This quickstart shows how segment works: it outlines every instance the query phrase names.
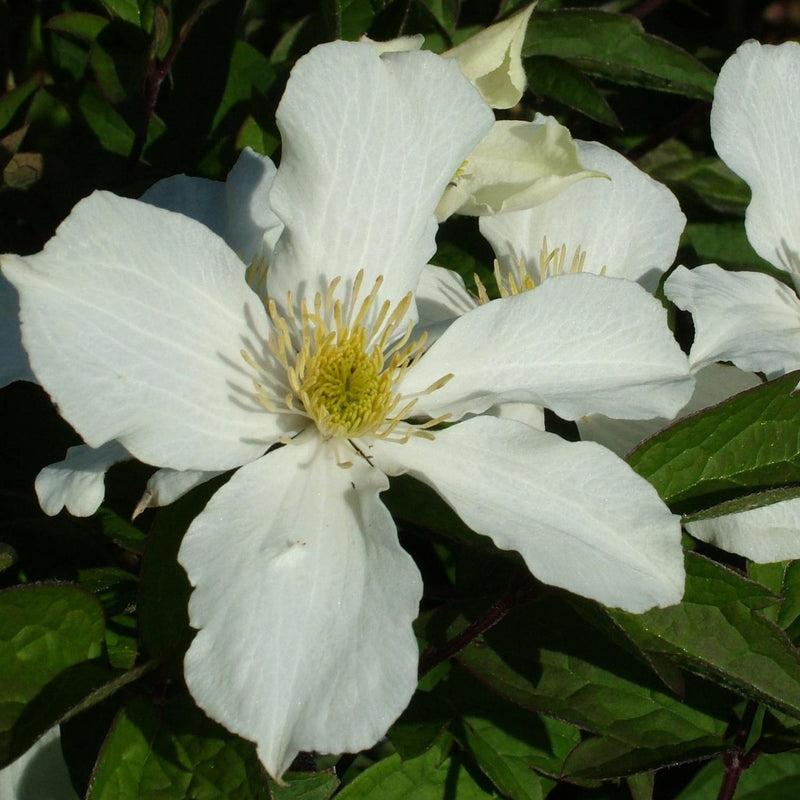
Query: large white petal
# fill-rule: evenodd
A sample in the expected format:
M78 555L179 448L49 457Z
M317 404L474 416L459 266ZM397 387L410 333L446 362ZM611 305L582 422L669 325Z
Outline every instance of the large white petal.
M599 414L593 414L576 421L582 439L597 442L621 456L626 454L641 442L664 428L670 421L664 418L657 418L649 420L629 420L615 419ZM690 414L700 411L725 400L734 395L760 384L761 380L753 372L744 372L733 366L725 364L713 363L702 368L695 374L696 382L695 389L689 402L678 413L675 419L680 419Z
M718 153L728 166L749 184L753 196L746 215L746 228L749 240L758 254L777 267L800 273L800 123L800 45L792 41L774 47L747 40L725 64L717 80L711 114L711 133Z
M73 788L62 752L59 727L55 726L41 737L29 750L8 766L0 770L0 797L4 800L78 800L78 794Z
M716 361L730 361L743 370L764 372L770 379L800 367L800 301L794 291L772 277L760 273L740 271L727 271L710 263L690 270L679 266L665 282L664 290L667 297L680 308L692 312L696 336L689 355L692 365L697 367Z
M515 271L521 261L533 276L539 275L540 257L545 237L549 250L565 245L570 260L578 247L585 252L584 271L637 281L649 291L654 292L662 274L673 263L685 221L676 198L666 187L655 181L617 152L599 143L576 140L579 160L585 169L607 175L608 179L592 178L574 183L552 198L534 208L480 218L481 231L491 244L504 272Z
M237 471L191 525L178 555L195 588L190 601L190 620L199 631L186 656L185 675L190 691L203 709L226 727L256 742L261 760L272 775L278 779L300 749L329 752L356 751L374 744L407 704L415 688L418 652L411 626L421 595L421 579L413 560L400 548L392 519L377 495L389 485L384 474L358 457L350 469L339 466L330 447L311 434L301 443L290 444Z
M539 580L635 613L679 602L683 593L684 571L679 518L666 508L654 488L611 452L590 442L571 443L518 422L485 416L474 418L437 432L433 441L416 437L402 445L377 441L370 451L376 465L391 474L409 473L433 487L474 531L490 536L499 548L519 551L531 571Z
M69 448L63 461L44 467L38 474L35 481L35 490L43 511L50 516L56 515L65 507L74 516L92 516L103 501L105 492L105 476L108 469L115 464L130 458L130 453L116 441L112 441L96 449L82 445Z
M436 221L433 213L446 185L462 161L491 126L494 116L454 63L428 52L404 52L379 55L370 43L336 42L316 47L295 65L276 116L282 136L282 158L271 196L272 208L285 225L268 277L269 295L281 304L291 289L295 297L324 292L333 277L342 276L346 287L359 270L363 270L369 289L379 275L385 276L381 296L395 303L416 287L420 272L435 250Z
M224 239L247 265L255 256L269 258L283 226L271 210L269 193L277 170L272 161L247 147L241 153L225 182L181 175L172 176L157 182L142 195L140 200L165 209L181 213L202 223Z
M27 356L21 342L19 315L19 303L16 289L0 274L0 387L18 380L34 381L34 377L31 371Z
M41 253L28 257L2 256L3 271L19 290L24 343L36 376L87 443L95 448L115 439L141 461L179 469L223 470L258 456L280 435L276 418L255 402L251 373L240 352L248 346L260 358L269 324L262 303L246 285L241 262L225 243L203 225L179 214L100 191L78 204Z
M456 319L405 377L400 389L407 394L422 392L445 374L454 375L443 387L420 398L414 412L436 416L447 412L458 418L468 412L479 413L495 403L529 402L545 406L570 420L592 412L635 419L674 415L690 398L694 381L689 373L687 360L667 328L666 312L660 303L634 282L585 273L551 277L534 290L490 302Z
M727 551L741 555L759 563L766 563L800 558L800 499L791 499L745 511L686 524L686 528L693 536Z

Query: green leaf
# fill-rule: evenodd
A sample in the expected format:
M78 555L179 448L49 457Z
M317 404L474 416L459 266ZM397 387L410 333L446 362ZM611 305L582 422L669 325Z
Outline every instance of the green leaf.
M639 772L683 758L697 757L721 751L727 723L728 695L687 675L683 700L671 695L647 666L610 641L605 635L593 629L570 607L553 596L516 609L482 637L460 651L455 658L495 692L525 709L552 717L588 731L605 735L625 756L625 764L600 765L599 774L587 760L573 767L581 777L602 777ZM449 636L466 626L471 619L460 618L451 628Z
M479 766L504 796L519 800L537 800L544 797L556 783L533 770L539 769L554 775L562 774L565 757L581 742L581 735L577 728L559 721L536 715L500 699L485 686L463 669L454 668L444 683L443 690L461 715L461 721L454 733L461 744L470 751Z
M97 138L102 148L117 155L126 156L130 153L134 142L135 134L121 115L114 108L102 94L97 86L93 84L87 84L78 98L78 106L86 123Z
M434 746L418 757L404 761L396 754L382 760L365 770L336 796L341 800L440 800L447 796L464 800L482 800L499 796L489 789L484 789L471 773L458 753L450 753L450 739L445 733Z
M458 0L422 0L422 2L443 29L452 37L454 33L459 9L459 4Z
M111 509L105 506L101 506L96 514L101 523L101 529L103 533L123 548L138 555L143 552L146 540L146 534L132 523Z
M689 191L713 210L728 214L743 215L750 200L750 190L747 184L727 167L722 161L716 158L698 158L687 149L686 157L662 162L658 167L647 170L653 178L668 185L674 192Z
M717 223L691 223L686 226L685 232L691 244L702 262L713 262L723 265L727 268L736 267L754 269L771 273L777 272L770 264L755 253L747 238L743 221L726 221Z
M760 754L754 763L741 773L735 792L735 800L795 800L800 794L800 754L793 752L772 754ZM702 769L678 796L675 800L717 800L725 772L722 762L716 759Z
M286 773L282 779L287 785L282 787L270 781L270 789L272 800L328 800L341 784L334 773L325 771L314 773Z
M138 0L100 0L105 7L112 15L121 19L139 26L142 20L141 9L141 2Z
M11 567L17 562L18 558L16 551L12 546L3 542L0 542L0 573Z
M42 80L41 75L36 75L25 81L12 90L8 92L0 98L0 131L4 130L11 122L17 111L36 90L41 86Z
M73 35L88 42L95 41L104 28L109 24L109 19L95 14L83 12L67 12L51 17L44 26L50 30Z
M402 759L414 758L424 753L433 746L448 723L452 715L452 708L434 694L426 691L417 691L409 704L398 719L389 730L387 735Z
M588 117L608 126L619 128L620 124L615 114L603 96L581 70L565 60L552 56L541 55L528 58L525 64L529 90L535 94L547 97L578 111Z
M583 71L618 83L669 92L700 99L711 100L716 76L693 56L671 43L645 33L640 22L634 17L595 10L562 10L549 12L534 12L528 28L522 56L549 55L565 59Z
M640 445L626 458L633 469L652 484L671 507L682 512L694 511L755 490L800 483L800 438L796 421L800 416L800 394L792 394L800 375L792 373L781 378L746 391L714 407L681 420Z
M29 704L37 698L49 684L68 668L97 657L101 654L104 629L103 613L99 603L90 593L76 586L64 584L33 584L0 591L0 765L7 763L9 754L15 751L20 736L13 728Z
M687 580L685 596L681 604L636 615L618 609L609 612L644 650L664 655L686 668L731 688L750 698L764 702L794 716L800 717L800 656L780 627L755 610L773 602L774 596L763 586L694 553L686 553Z
M156 705L141 697L135 697L118 715L109 733L95 768L86 800L138 800L143 797L158 800L185 800L191 796L207 800L266 800L269 796L266 778L252 744L238 738L207 718L186 695L180 695L162 705Z

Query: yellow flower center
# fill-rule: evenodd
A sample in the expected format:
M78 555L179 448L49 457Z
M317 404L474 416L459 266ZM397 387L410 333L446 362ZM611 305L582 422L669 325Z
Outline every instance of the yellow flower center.
M566 245L550 249L544 236L538 264L537 274L531 274L526 263L521 258L514 268L504 273L497 259L494 263L494 275L500 297L513 296L533 289L550 276L583 272L587 252L577 245L570 261ZM489 302L490 298L483 282L475 275L475 280L478 291L478 299L481 304ZM601 268L601 274L605 274L606 267Z
M247 351L241 352L247 363L260 372L260 379L255 381L257 400L271 412L297 414L311 419L324 438L354 439L368 434L404 443L413 435L433 438L430 428L445 420L449 415L421 422L407 422L419 397L443 386L453 375L446 375L418 395L403 395L397 388L406 372L424 352L427 334L411 341L413 323L403 324L413 298L409 292L392 310L389 300L378 306L378 294L383 280L379 277L370 293L359 302L364 275L360 270L353 285L349 301L345 303L335 297L341 280L332 281L326 292L316 294L312 309L303 299L298 310L291 294L287 298L287 311L282 315L273 299L266 304L274 329L268 340L268 351L281 367L277 374Z

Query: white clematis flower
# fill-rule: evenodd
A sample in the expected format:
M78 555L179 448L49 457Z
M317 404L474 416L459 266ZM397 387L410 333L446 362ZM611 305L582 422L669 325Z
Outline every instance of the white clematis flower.
M47 732L25 753L8 766L0 770L0 797L6 800L78 800L78 795L72 785L67 766L62 753L60 731L59 727L55 726Z
M752 196L745 218L747 237L757 253L790 278L797 290L800 283L800 45L792 41L775 47L748 40L723 65L715 90L711 116L711 135L721 159L750 185ZM696 337L689 358L696 367L716 361L731 361L743 370L762 371L769 377L776 377L800 367L800 303L796 291L770 276L753 272L726 271L711 263L689 270L681 266L666 280L665 293L678 307L692 312Z
M592 443L570 443L511 421L479 416L443 429L438 426L502 401L538 402L566 416L599 411L649 415L674 413L692 389L685 359L669 335L662 307L632 282L617 290L608 279L577 274L528 294L487 305L462 317L430 348L416 326L414 290L435 246L435 207L452 173L492 124L492 113L454 64L426 52L379 55L367 45L339 42L317 47L296 64L277 113L283 152L268 204L283 226L267 275L245 263L215 232L183 214L99 192L78 204L42 253L29 257L3 256L2 269L19 290L24 342L37 378L91 447L116 440L138 459L180 473L237 470L190 526L178 555L194 586L188 613L198 633L185 658L185 678L194 698L209 715L256 744L265 767L278 779L299 750L354 751L374 744L406 705L416 685L417 647L412 628L423 586L414 561L400 548L392 519L378 497L391 476L407 471L433 486L474 529L520 551L535 574L559 586L635 612L680 601L684 578L679 524L650 486L610 452ZM537 320L522 335L520 320Z
M800 368L800 197L800 46L794 41L775 46L746 41L723 65L715 89L711 115L711 136L721 159L751 187L751 200L744 219L748 239L757 253L790 278L795 290L767 274L742 271L727 271L712 263L689 270L681 266L665 281L665 294L677 306L692 313L696 334L689 356L695 370L718 361L730 361L742 370L763 372L770 379ZM800 502L786 500L761 508L688 524L690 532L725 549L759 561L772 561L800 557Z

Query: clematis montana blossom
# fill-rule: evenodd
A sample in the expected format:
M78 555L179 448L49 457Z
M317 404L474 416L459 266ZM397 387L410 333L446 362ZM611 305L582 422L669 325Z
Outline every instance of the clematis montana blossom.
M794 41L775 46L746 41L724 64L716 84L711 114L711 136L721 159L751 187L751 200L744 219L748 239L757 253L789 278L794 288L764 273L725 270L711 263L690 270L679 266L665 283L665 294L677 306L692 313L696 334L689 357L695 369L720 361L729 361L744 371L763 372L770 379L800 368L800 148L800 46ZM800 557L800 500L787 500L762 508L691 523L686 527L692 534L725 549L759 561L774 561Z
M435 208L451 175L492 124L493 114L454 63L422 51L379 55L367 44L337 42L317 47L296 63L277 113L283 156L269 192L269 208L283 224L266 274L258 254L249 266L215 231L188 215L99 191L77 205L40 255L2 257L2 270L19 292L24 345L37 378L91 447L117 441L134 457L179 474L237 470L190 525L178 555L194 587L188 614L198 632L185 658L185 681L200 707L229 729L255 742L266 769L279 779L299 750L358 751L379 739L408 702L416 686L417 646L411 626L423 591L419 571L398 543L395 525L379 498L390 476L408 472L433 487L472 528L519 552L539 579L634 612L675 603L682 597L684 576L679 524L650 486L610 452L592 443L571 443L521 424L480 414L495 402L518 400L546 405L567 417L597 411L645 416L674 414L692 391L686 360L670 336L661 305L632 282L617 293L604 278L583 274L470 311L429 347L418 322L414 291L435 246ZM246 201L236 222L243 242L253 242L264 225ZM522 336L520 319L534 320Z

